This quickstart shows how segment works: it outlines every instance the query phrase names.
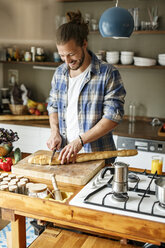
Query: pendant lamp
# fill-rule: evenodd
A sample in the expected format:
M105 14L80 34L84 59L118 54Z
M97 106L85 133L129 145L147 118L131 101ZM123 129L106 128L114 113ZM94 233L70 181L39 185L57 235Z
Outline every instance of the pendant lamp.
M121 38L129 38L133 31L134 27L134 21L132 16L128 10L123 8L118 7L118 0L116 2L116 7L113 7L106 10L102 15L99 21L99 30L100 32L103 37L109 37L118 39Z

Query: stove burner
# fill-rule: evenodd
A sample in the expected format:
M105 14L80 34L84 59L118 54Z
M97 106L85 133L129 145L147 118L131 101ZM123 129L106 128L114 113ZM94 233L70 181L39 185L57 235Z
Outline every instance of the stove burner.
M138 176L132 173L130 174L128 174L128 182L134 183L139 181L140 179Z
M165 210L165 204L163 204L159 202L156 206L158 210L164 212Z
M116 200L118 202L124 202L128 200L128 194L126 193L118 193L114 192L112 195L112 199Z

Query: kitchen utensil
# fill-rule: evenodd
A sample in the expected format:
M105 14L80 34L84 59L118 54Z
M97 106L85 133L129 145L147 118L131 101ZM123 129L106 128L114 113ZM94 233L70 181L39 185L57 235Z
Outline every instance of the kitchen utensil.
M165 205L165 178L163 177L156 179L155 182L155 186L156 196L158 200L160 203Z
M60 190L58 188L55 177L55 173L54 175L53 173L51 177L54 190L54 198L57 200L61 200L62 201L63 200L62 197Z
M112 164L114 165L113 166L105 168L103 170L101 174L101 178L104 178L105 173L109 170L113 176L112 189L115 193L126 193L128 189L128 167L129 165L125 163L121 162L116 162Z
M55 155L56 149L55 147L52 153L51 160L50 162L52 163L54 155Z

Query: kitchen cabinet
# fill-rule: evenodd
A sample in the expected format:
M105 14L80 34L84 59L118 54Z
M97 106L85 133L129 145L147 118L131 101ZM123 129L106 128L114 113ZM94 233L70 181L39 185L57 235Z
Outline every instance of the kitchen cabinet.
M22 125L4 124L0 123L0 127L3 128L8 129L12 129L13 131L18 133L19 139L19 140L13 143L14 149L17 147L19 147L21 151L22 152L29 153L33 153L34 151L41 150L48 150L48 148L46 144L47 141L50 136L50 128L41 127L27 126Z

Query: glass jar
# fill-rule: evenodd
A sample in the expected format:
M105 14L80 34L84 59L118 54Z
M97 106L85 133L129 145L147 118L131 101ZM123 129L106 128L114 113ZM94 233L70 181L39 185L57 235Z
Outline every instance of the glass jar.
M26 193L24 194L29 195L29 187L35 183L30 182L28 183L26 183L25 189L26 187L25 192Z
M9 189L8 185L1 185L0 188L0 190L5 191L9 191Z
M28 52L25 52L24 58L26 62L27 62L31 61L32 57L30 52L26 51Z
M11 179L11 180L16 178L16 175L14 174L9 174L8 178L9 176Z
M16 185L12 185L10 186L9 187L9 192L16 193L18 193L18 187Z
M29 196L39 198L45 198L47 195L47 186L46 184L36 183L32 185L29 187Z
M5 181L9 183L11 180L11 178L9 177L5 177L4 176L3 181Z
M26 187L26 183L24 182L18 182L17 186L18 184L18 193L21 194L25 194L26 190L25 191Z

